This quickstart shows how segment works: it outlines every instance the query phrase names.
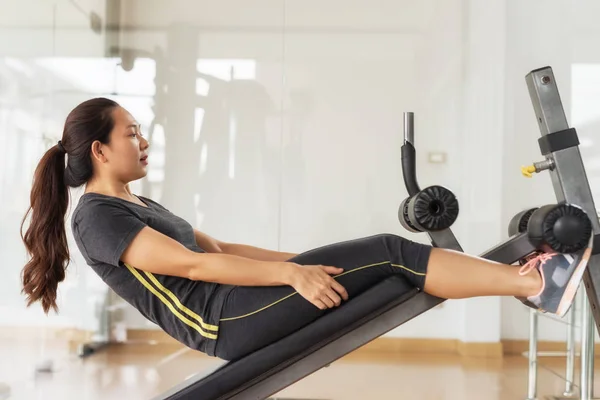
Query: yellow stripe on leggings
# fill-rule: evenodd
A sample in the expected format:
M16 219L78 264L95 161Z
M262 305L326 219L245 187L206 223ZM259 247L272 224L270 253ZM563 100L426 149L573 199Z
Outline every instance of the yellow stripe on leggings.
M334 279L335 279L353 272L368 268L386 264L390 264L391 266L403 269L408 271L415 275L421 276L425 276L427 274L414 271L402 265L392 264L391 261L383 261L381 262L367 265L356 268L345 272L335 276ZM265 306L258 310L240 316L220 319L220 321L228 321L235 320L250 316L269 308L299 293L298 292L294 292L270 304Z
M127 264L124 264L134 276L151 292L166 305L173 314L181 321L195 330L203 336L210 339L217 339L217 335L212 333L206 332L195 322L190 320L179 312L171 303L142 276L136 269L132 267Z
M156 287L169 297L178 308L186 314L194 319L199 322L201 326L205 329L214 331L218 331L218 326L212 325L205 323L201 317L197 314L183 305L177 297L168 289L161 284L152 273L144 271L145 275L154 283Z
M426 273L420 273L410 269L404 266L395 264L390 264L391 266L403 269L408 271L415 275L422 276L426 276Z
M228 318L221 319L220 321L227 321L239 319L255 314L268 308L280 302L297 294L299 293L295 292L289 295L282 298L260 309L250 313L241 316Z

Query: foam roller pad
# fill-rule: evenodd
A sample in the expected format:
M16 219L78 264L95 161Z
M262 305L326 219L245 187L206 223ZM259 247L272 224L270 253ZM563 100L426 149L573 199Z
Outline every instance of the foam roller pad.
M441 186L431 186L422 190L418 193L410 200L408 208L409 218L413 225L426 231L439 231L449 228L457 219L459 212L459 206L458 201L453 193L449 190Z
M516 235L518 233L522 233L527 231L528 222L533 213L539 208L536 207L524 210L514 216L509 223L508 234L510 236Z
M540 246L547 245L553 250L560 253L573 253L584 248L588 245L592 232L592 224L586 213L580 207L564 203L556 205L546 205L540 208L533 213L528 223L528 235L532 244L539 248Z

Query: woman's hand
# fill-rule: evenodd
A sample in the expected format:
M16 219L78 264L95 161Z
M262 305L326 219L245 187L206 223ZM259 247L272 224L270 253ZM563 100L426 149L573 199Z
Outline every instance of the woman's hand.
M293 272L290 277L290 285L295 288L298 293L317 307L322 310L340 305L342 300L348 300L348 295L344 287L331 276L342 273L343 269L330 266L316 265L308 265L304 266L293 263Z

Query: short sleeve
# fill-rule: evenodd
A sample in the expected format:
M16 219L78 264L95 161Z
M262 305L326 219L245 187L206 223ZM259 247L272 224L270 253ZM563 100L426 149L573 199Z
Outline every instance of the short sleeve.
M121 266L120 257L136 235L147 225L136 215L132 211L121 205L108 202L92 202L81 208L73 220L73 233L77 244L83 254L93 261L109 264L117 267Z

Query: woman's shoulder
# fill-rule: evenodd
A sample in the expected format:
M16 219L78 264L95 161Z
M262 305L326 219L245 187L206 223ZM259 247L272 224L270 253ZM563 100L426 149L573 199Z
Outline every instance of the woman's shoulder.
M118 212L120 213L127 212L136 215L135 211L128 205L126 201L118 198L97 193L90 192L88 193L84 193L79 199L73 213L72 218L73 222L77 223L83 219L89 217L97 218Z

